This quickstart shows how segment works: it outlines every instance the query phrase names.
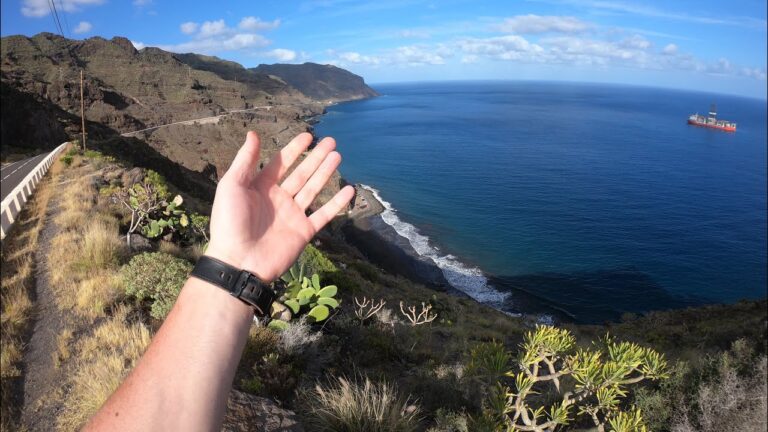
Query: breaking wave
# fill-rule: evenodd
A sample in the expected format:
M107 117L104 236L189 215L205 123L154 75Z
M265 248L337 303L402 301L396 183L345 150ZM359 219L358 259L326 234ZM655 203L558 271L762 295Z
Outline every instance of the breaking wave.
M498 308L502 306L509 294L500 292L488 284L488 280L480 269L466 265L452 255L441 255L439 250L435 246L431 245L428 237L420 233L414 225L403 221L397 216L397 212L392 205L381 197L378 190L370 186L361 183L361 187L371 192L385 209L380 215L384 222L391 226L399 235L407 239L417 254L433 261L443 274L452 287L465 293L477 301Z

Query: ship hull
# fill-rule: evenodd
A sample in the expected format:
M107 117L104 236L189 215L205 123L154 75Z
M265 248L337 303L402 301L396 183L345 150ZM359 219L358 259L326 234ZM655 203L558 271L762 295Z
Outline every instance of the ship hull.
M720 130L728 132L735 132L736 128L734 127L730 127L714 125L713 124L701 123L689 119L687 122L690 126L691 125L713 129Z

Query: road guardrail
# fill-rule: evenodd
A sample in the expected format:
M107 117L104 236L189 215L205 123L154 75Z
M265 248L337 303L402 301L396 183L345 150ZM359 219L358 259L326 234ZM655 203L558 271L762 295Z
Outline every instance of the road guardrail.
M58 155L69 143L65 142L52 151L35 167L30 172L6 197L0 204L0 239L4 239L8 231L14 222L16 217L33 193L39 183L55 160Z

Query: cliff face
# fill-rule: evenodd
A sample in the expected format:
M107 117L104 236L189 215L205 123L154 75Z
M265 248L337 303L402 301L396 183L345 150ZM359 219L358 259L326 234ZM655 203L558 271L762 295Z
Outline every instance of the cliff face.
M362 99L380 95L365 83L363 78L343 69L330 65L323 65L312 63L303 64L281 64L267 65L263 64L250 70L278 77L291 86L297 89L307 96L317 100L336 102L340 101Z

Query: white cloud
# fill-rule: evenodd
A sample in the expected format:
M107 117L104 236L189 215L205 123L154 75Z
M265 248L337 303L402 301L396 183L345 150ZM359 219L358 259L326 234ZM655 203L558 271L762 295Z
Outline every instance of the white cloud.
M147 6L153 3L153 0L133 0L132 4L137 7L142 7Z
M632 48L643 50L645 50L651 47L651 43L646 39L638 35L634 35L629 38L623 40L620 43L623 47Z
M441 44L437 44L432 46L416 45L402 46L386 50L376 55L364 55L357 52L337 52L333 50L328 50L327 53L336 58L329 63L341 66L348 64L356 64L372 66L388 65L397 66L412 66L435 65L445 64L447 59L453 56L453 52L447 45Z
M750 68L742 68L741 73L742 75L764 81L766 81L768 75L765 68Z
M182 33L190 35L196 33L199 27L199 24L195 22L185 22L180 25L180 29Z
M297 54L295 51L287 49L278 48L267 52L266 55L275 59L282 62L287 62L295 60L297 58Z
M190 52L207 54L225 51L234 51L255 48L262 48L270 44L270 41L261 35L255 34L242 33L223 38L206 38L196 39L189 42L173 45L159 45L160 48L168 51L182 53Z
M590 29L592 25L575 17L567 16L543 16L528 14L530 15L520 15L505 19L504 22L495 27L500 31L509 33L528 34L555 33L579 33L584 32Z
M471 58L476 61L478 57L487 57L502 60L533 60L539 57L545 51L540 45L533 43L518 35L503 36L487 38L468 38L457 41L458 48L464 53L475 56Z
M190 21L180 24L179 29L183 33L192 37L188 42L172 45L161 45L160 48L174 52L191 52L208 54L226 51L234 51L264 48L272 42L257 32L261 30L275 29L280 23L279 19L272 21L265 21L255 17L246 17L240 20L237 27L229 27L224 19L213 20L200 23ZM288 52L282 52L283 57L288 56Z
M44 17L51 13L51 9L49 0L22 0L21 14L28 17ZM56 4L59 9L58 12L74 12L79 11L83 7L103 4L105 0L57 0Z
M451 56L452 54L445 46L439 45L437 47L429 48L421 46L411 45L413 46L405 46L397 47L390 55L387 61L389 63L414 66L419 65L435 65L444 64L446 58Z
M138 41L134 41L132 40L129 42L131 42L135 49L140 50L146 47L147 46L143 43Z
M571 6L578 6L590 9L594 12L627 14L648 17L703 24L735 26L755 29L765 31L766 27L766 20L762 18L731 16L707 16L691 14L686 12L674 12L670 11L666 8L661 9L642 4L642 2L634 3L626 1L596 0L549 0L555 3L565 4Z
M676 44L670 43L663 48L662 53L668 55L673 55L677 53L678 51L678 47Z
M431 34L427 30L421 29L405 29L398 32L397 35L402 38L425 39L430 38Z
M270 22L268 21L264 21L257 17L249 16L250 17L245 17L239 22L238 27L242 30L257 32L257 31L270 30L277 28L280 24L280 20L276 19Z
M381 59L377 56L364 56L359 53L355 52L343 52L335 54L342 61L356 64L377 65L381 63Z
M91 23L86 21L81 21L75 28L73 31L76 34L80 34L87 33L91 31L93 27Z
M648 49L651 45L630 39L617 42L574 37L554 37L540 41L548 50L547 56L549 61L586 65L598 65L603 66L613 64L644 67L652 66L651 58L652 56Z
M223 19L213 21L204 21L200 27L199 36L203 38L219 35L226 33L230 30L225 23Z

